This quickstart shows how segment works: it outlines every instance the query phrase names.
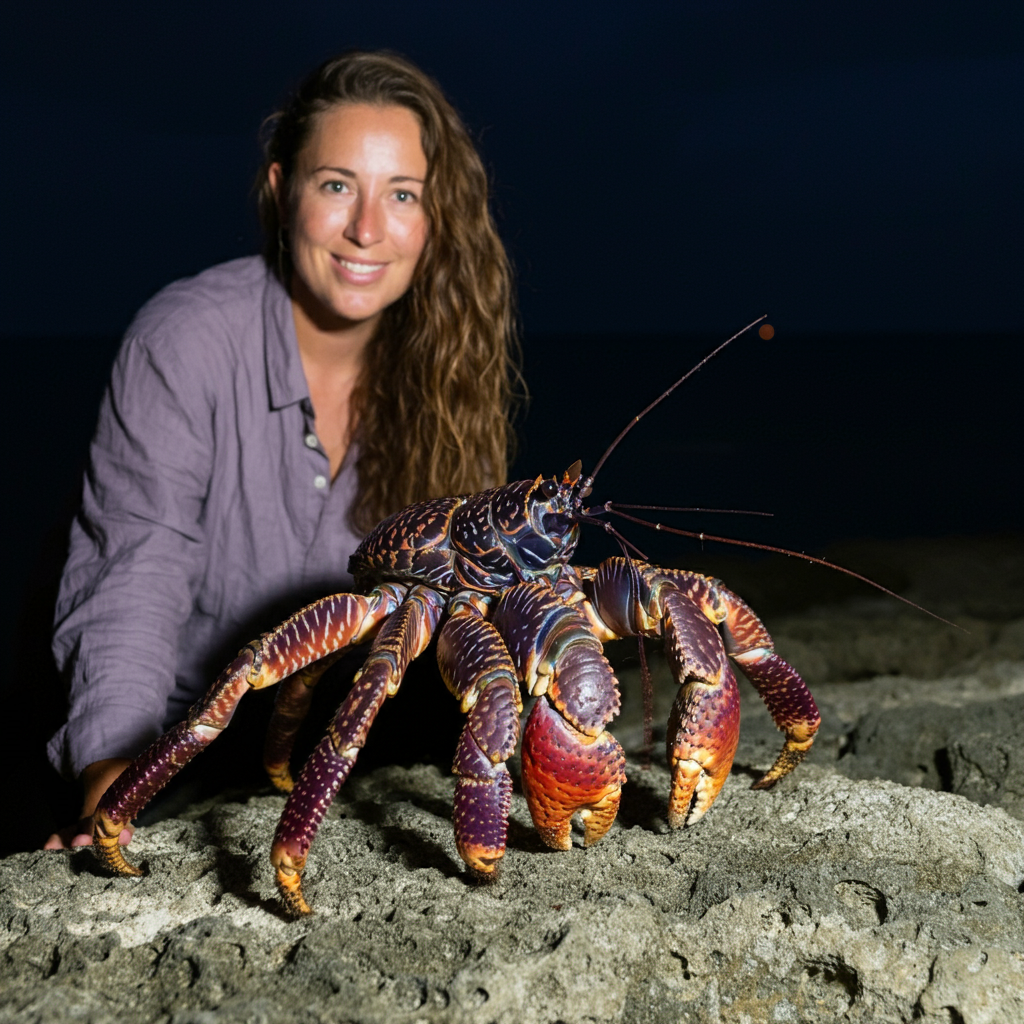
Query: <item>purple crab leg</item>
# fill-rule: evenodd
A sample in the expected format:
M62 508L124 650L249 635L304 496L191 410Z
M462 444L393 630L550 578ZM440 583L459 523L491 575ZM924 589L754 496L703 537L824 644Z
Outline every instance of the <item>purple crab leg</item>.
M270 857L275 868L278 886L287 910L293 916L312 913L301 890L301 877L310 847L322 820L340 786L344 782L366 741L369 730L385 698L394 695L410 662L427 648L444 608L444 597L429 588L415 585L409 592L405 601L378 632L363 667L354 679L352 689L341 705L325 736L307 761L288 799L276 832Z
M665 649L674 677L681 684L670 715L666 737L668 762L673 774L668 811L668 823L674 828L693 823L703 816L717 797L729 774L738 744L740 717L739 691L718 630L688 595L667 587L661 597Z
M450 691L461 700L462 709L469 718L461 734L452 770L457 776L453 817L457 850L469 869L481 877L493 876L505 852L508 817L511 805L512 781L505 764L517 746L522 705L514 665L496 628L482 617L487 607L468 592L452 601L452 614L438 638L438 659L442 675Z
M811 693L797 671L775 653L772 638L752 609L736 595L719 585L718 590L726 610L723 626L727 650L756 689L767 707L776 725L785 735L784 745L771 768L751 788L768 789L799 765L811 747L820 724L820 714Z
M281 683L276 697L274 710L269 723L264 748L263 760L264 768L272 784L280 791L290 793L295 785L290 770L290 758L297 735L308 714L315 688L326 671L345 653L343 649L297 672Z
M641 634L662 637L668 662L680 687L671 712L666 738L668 762L673 774L668 807L668 821L673 828L692 823L704 815L717 797L731 769L739 737L739 694L718 626L727 613L715 580L683 570L666 570L618 557L606 560L586 583L591 605L611 637Z
M94 848L102 861L114 874L136 876L142 871L128 863L117 840L122 830L183 766L204 749L227 726L241 698L251 690L268 687L317 660L369 637L402 601L406 588L386 583L368 595L338 594L316 601L291 617L275 630L247 646L221 674L203 698L192 706L185 721L170 729L129 765L102 797L93 817Z
M810 748L820 720L813 698L797 672L774 653L772 638L750 607L716 580L691 572L637 564L633 583L626 559L608 559L586 583L592 606L613 637L639 632L664 636L668 658L683 689L677 698L669 725L668 754L674 775L668 818L673 827L697 821L710 807L730 770L738 739L739 709L735 677L723 655L728 654L755 686L787 740L772 768L753 787L768 788L795 768ZM634 593L639 582L639 601Z

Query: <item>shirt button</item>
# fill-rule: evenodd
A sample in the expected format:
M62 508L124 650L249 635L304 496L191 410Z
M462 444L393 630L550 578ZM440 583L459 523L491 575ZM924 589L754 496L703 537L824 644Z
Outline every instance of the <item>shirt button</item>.
M307 447L314 449L318 447L318 437L312 432L305 435L304 441Z
M314 477L314 485L317 489L322 490L326 488L328 484L327 478L323 475L318 475Z

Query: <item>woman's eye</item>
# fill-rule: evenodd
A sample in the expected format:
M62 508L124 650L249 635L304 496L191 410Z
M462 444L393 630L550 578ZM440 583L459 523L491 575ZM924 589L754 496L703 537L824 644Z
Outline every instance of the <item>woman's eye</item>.
M323 189L330 194L342 194L349 190L346 182L340 181L328 181L323 185Z
M400 190L395 193L396 200L402 203L414 202L416 198L415 194L410 191L404 190Z

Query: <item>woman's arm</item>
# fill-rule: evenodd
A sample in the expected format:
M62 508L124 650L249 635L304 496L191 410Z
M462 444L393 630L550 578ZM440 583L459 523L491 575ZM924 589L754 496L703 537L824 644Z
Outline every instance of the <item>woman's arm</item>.
M101 794L131 759L162 732L168 697L174 688L179 635L192 610L195 584L204 564L203 510L214 459L213 416L199 365L191 365L181 345L129 337L119 355L101 411L83 489L82 508L72 530L70 551L57 604L54 653L70 684L68 721L49 743L50 760L66 775L81 778L85 790L81 814L91 814ZM50 837L49 848L85 841L75 825Z

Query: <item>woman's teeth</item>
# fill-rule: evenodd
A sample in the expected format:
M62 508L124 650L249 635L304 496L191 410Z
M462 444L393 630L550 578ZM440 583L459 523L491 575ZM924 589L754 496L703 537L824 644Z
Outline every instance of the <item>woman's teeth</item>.
M364 274L372 273L380 268L382 264L376 264L360 263L338 257L338 262L344 267L355 273Z

